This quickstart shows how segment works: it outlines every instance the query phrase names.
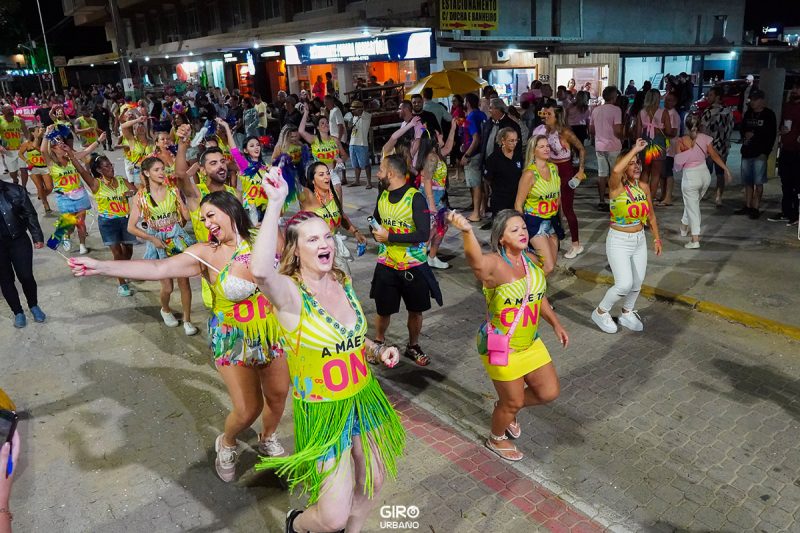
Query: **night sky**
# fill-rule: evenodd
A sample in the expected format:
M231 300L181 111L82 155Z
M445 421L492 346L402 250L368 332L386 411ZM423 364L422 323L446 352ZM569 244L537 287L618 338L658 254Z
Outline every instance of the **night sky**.
M111 44L106 40L103 26L82 26L79 31L75 26L72 17L65 19L63 12L61 0L39 0L42 7L42 14L45 28L48 32L47 37L51 55L55 56L60 55L70 58L77 56L90 55L111 52ZM37 45L41 47L41 27L36 6L33 0L22 0L24 24L33 39L37 41Z
M747 0L745 12L745 30L756 30L760 31L763 26L774 23L782 23L784 27L795 26L800 26L800 3L796 0Z

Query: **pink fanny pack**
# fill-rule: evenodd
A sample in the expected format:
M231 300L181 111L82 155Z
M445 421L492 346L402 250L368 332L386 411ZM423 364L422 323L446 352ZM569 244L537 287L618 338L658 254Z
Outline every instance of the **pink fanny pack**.
M487 352L489 364L496 366L507 366L509 354L511 350L510 345L510 341L521 317L525 314L523 308L527 303L531 289L528 273L528 266L527 259L523 256L523 264L525 269L526 287L526 293L522 301L524 305L517 312L513 323L505 334L495 333L487 311Z

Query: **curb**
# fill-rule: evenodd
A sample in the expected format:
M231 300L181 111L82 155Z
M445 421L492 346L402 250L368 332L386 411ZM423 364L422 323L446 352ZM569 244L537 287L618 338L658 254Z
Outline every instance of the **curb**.
M642 285L641 292L643 296L667 302L680 304L690 309L718 316L724 319L741 324L745 326L780 334L795 340L800 340L800 327L789 325L756 315L721 305L713 302L701 300L693 297L647 285ZM579 279L597 284L613 285L613 276L597 273L589 270L567 267L562 267L560 270Z

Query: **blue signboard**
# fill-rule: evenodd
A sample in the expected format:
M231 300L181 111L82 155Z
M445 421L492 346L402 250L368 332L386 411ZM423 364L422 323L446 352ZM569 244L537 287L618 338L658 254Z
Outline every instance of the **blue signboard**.
M375 37L341 42L307 44L299 45L290 45L285 47L285 54L286 62L290 65L369 61L396 61L432 58L434 50L431 31L419 32Z

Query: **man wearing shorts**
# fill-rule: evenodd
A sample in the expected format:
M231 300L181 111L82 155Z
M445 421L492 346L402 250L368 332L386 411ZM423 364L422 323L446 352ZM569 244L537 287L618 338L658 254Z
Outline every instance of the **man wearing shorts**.
M598 170L598 178L597 182L599 198L597 209L602 212L608 212L610 206L606 200L606 191L608 179L622 148L621 139L623 134L622 117L622 111L615 103L619 93L615 86L607 86L602 93L604 104L596 107L592 111L589 129L595 140L595 146Z
M361 170L365 169L367 184L366 189L372 189L371 176L371 160L369 150L369 134L372 115L364 110L364 104L357 100L352 102L350 107L351 113L347 115L348 122L350 122L352 126L349 149L350 159L355 172L355 181L349 186L360 186Z
M464 133L462 148L463 155L460 164L464 167L466 184L471 191L473 206L473 213L467 218L471 222L480 222L480 209L482 198L482 179L480 155L481 143L480 134L483 124L487 119L486 115L479 109L479 98L474 93L468 93L465 97L466 118L463 129Z
M423 319L422 313L431 308L430 297L432 293L441 306L441 293L432 271L427 262L426 244L430 236L430 219L425 198L418 190L406 183L407 165L404 157L394 154L383 158L378 176L383 191L380 195L373 216L380 226L379 230L372 227L373 235L379 244L378 259L372 282L370 296L375 301L377 314L375 342L379 345L385 344L385 334L390 324L391 316L399 311L401 298L404 302L409 315L407 324L409 339L404 354L420 366L427 366L431 360L418 345Z
M28 177L27 166L19 157L18 152L19 148L23 141L28 139L28 129L23 120L15 115L12 106L6 105L2 107L2 116L0 116L0 139L2 139L2 146L0 146L0 153L2 153L4 163L12 179L13 183L20 184L19 175L21 175L21 184L24 189L27 185Z
M763 191L763 186L767 180L767 159L773 148L777 134L777 123L775 113L766 107L765 96L764 92L758 89L753 89L750 94L750 103L741 123L741 133L743 140L741 151L741 175L745 191L745 206L734 213L741 215L747 215L752 219L758 219L760 215L759 207Z

